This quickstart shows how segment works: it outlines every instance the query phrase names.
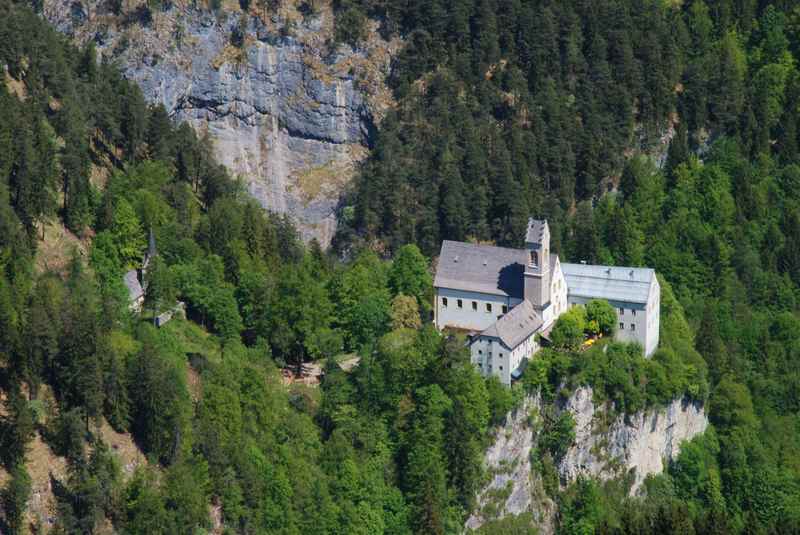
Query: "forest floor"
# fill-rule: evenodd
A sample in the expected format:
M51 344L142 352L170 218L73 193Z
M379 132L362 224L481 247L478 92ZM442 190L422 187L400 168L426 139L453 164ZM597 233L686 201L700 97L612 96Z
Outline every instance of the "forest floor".
M320 360L303 364L301 373L297 375L295 366L288 366L282 369L282 382L284 385L303 384L310 386L318 386L321 382L323 374L324 361ZM342 370L349 373L357 366L360 361L360 357L351 353L340 355L335 358Z
M35 265L37 272L42 273L49 272L64 273L67 269L74 250L82 257L86 257L90 248L90 239L82 240L60 223L52 221L45 224L44 240L38 242L35 259Z

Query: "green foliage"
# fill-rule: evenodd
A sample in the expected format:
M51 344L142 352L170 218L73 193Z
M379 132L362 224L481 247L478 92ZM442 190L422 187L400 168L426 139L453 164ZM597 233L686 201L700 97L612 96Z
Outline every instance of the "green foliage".
M357 1L349 0L342 0L337 3L337 15L335 25L335 37L337 42L343 42L355 46L366 36L366 24L367 20L363 9L359 6Z
M116 246L118 256L125 266L133 265L141 260L143 254L146 246L145 235L138 218L131 205L124 199L120 199L114 207L114 213L110 228L114 243Z
M91 47L74 49L24 3L0 1L0 64L7 66L9 87L24 87L27 98L19 99L0 83L0 332L3 462L11 476L2 494L4 532L18 527L30 486L21 463L46 383L55 394L58 410L42 432L50 445L70 459L67 478L60 483L55 533L90 532L108 518L119 533L173 533L208 530L208 502L220 503L224 529L242 533L458 533L482 482L481 459L491 424L501 422L519 393L480 378L458 342L414 321L425 318L433 295L428 263L444 239L470 239L518 246L529 214L549 217L554 249L566 260L655 267L661 279L660 349L647 361L637 346L609 343L575 354L587 326L610 335L615 323L602 303L569 314L554 332L557 350L545 349L529 365L523 384L550 402L579 384L592 384L597 399L628 413L683 397L705 405L714 428L686 445L665 474L647 482L647 497L629 497L617 487L582 480L559 497L558 532L790 533L800 521L798 319L800 292L800 173L798 169L798 14L790 2L467 2L354 0L336 3L336 39L357 46L364 39L368 16L380 19L382 32L404 36L389 79L398 102L369 139L374 148L346 200L335 244L343 251L396 251L392 264L365 252L342 264L313 245L306 250L287 217L265 213L211 158L211 145L186 125L173 127L163 107L148 107L141 93ZM150 228L159 242L149 302L186 300L189 321L175 320L158 332L129 313L121 275L126 268L138 268ZM93 236L90 271L74 260L67 275L35 273L36 229L57 217L77 234ZM102 415L119 431L129 431L160 469L141 468L124 484L111 452L92 436ZM571 424L563 414L544 419L539 465L548 493L558 494L557 458L571 442ZM321 390L282 387L271 356L279 363L328 358ZM627 149L650 146L675 124L664 170ZM361 350L359 366L347 374L332 359L345 348ZM92 164L116 167L101 195L91 185ZM121 15L150 25L157 4ZM524 532L526 516L484 528ZM278 3L264 0L249 8L275 12Z
M171 463L190 440L188 425L191 407L185 380L185 366L178 357L167 336L161 335L149 328L143 328L142 333L143 343L142 348L130 364L128 384L137 385L130 393L131 401L131 429L136 440L145 452L166 464Z
M390 320L390 297L387 285L386 267L374 253L362 253L348 269L340 270L331 281L330 288L331 299L337 310L336 317L338 326L348 334L345 341L348 348L357 349L387 332Z
M393 298L391 306L391 313L392 329L395 330L406 328L415 329L419 329L422 324L420 319L419 306L416 298L412 296L408 296L400 293Z
M551 339L554 347L564 350L578 350L584 339L584 331L587 327L586 309L581 306L574 306L560 316L556 321L550 333Z
M393 295L403 294L415 297L423 311L429 311L433 295L432 280L429 269L429 262L422 254L416 245L410 244L400 248L395 255L388 273L388 283Z
M588 302L585 307L588 325L593 325L596 330L594 334L602 334L605 336L612 336L616 333L617 323L617 318L615 310L607 301L595 299Z
M557 464L572 445L575 439L575 422L572 414L568 411L563 411L559 415L551 419L546 417L544 426L539 439L539 446L545 451L550 454Z
M519 515L509 515L499 520L488 521L475 531L476 535L535 535L539 532L533 527L534 521L532 514L528 513L523 513Z
M529 392L539 391L546 400L554 399L562 386L591 385L596 401L611 401L616 410L630 414L651 406L663 406L683 396L700 403L707 401L709 390L707 364L693 347L692 332L685 320L681 306L675 299L668 284L662 287L660 322L661 328L660 348L649 358L645 358L640 345L615 342L598 344L586 351L577 353L563 350L542 349L529 364L523 377L523 383ZM575 307L560 317L566 317L574 310L582 310L582 307ZM558 321L551 334L556 331Z
M451 401L437 385L418 389L415 395L415 410L412 417L413 422L407 438L408 457L406 469L403 476L403 485L408 495L412 511L412 519L415 532L419 533L442 534L445 530L448 500L446 481L445 454L443 449L444 421L444 413L451 408Z
M490 412L490 422L494 425L499 425L504 424L508 413L516 404L517 399L514 391L508 388L500 382L499 378L494 375L486 379L486 387Z
M13 533L19 532L23 529L24 521L24 513L31 494L31 479L23 463L19 463L14 466L10 472L10 478L0 494L0 499L3 505L4 517L2 521L3 529Z

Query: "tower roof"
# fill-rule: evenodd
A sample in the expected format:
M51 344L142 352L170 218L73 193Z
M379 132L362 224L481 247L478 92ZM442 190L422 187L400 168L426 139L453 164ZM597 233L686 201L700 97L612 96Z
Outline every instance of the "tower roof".
M526 235L526 243L541 243L546 230L549 235L549 227L546 219L540 220L531 218L529 220Z

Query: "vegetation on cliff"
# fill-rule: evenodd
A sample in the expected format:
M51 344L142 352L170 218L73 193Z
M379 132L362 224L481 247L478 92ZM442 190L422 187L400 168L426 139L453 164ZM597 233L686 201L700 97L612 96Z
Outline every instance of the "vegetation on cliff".
M172 125L163 109L148 107L137 89L91 52L68 44L22 3L0 1L0 122L0 359L3 531L20 531L32 483L24 461L32 440L42 439L69 464L66 476L57 481L55 533L89 533L108 522L123 533L177 533L221 527L237 533L458 533L482 482L481 460L490 427L514 404L514 393L478 376L459 344L418 323L432 292L427 259L445 238L518 243L528 214L549 217L554 249L570 260L653 266L663 277L662 348L651 362L616 344L602 354L545 354L532 381L548 393L565 377L592 383L623 412L685 393L708 402L713 431L689 444L667 474L648 481L646 498L629 498L586 481L562 495L558 529L565 533L791 532L800 522L800 378L796 335L800 328L800 170L797 166L799 12L787 2L678 2L414 1L402 3L340 1L339 38L357 42L364 16L379 16L386 31L403 33L406 44L392 71L398 106L381 126L337 238L348 262L299 243L291 223L254 205L187 126ZM188 317L158 329L130 314L121 275L139 264L151 228L159 249L148 276L147 306L157 310L178 298L186 302ZM44 273L33 269L45 222L63 224L89 247L89 255ZM131 474L124 472L97 430L103 421L131 434L150 460ZM281 386L276 364L300 367L311 358L326 363L321 389ZM671 139L664 169L627 151L656 141L666 132ZM571 435L566 420L553 427L546 448L557 456ZM362 360L350 374L341 369L334 356L356 351ZM362 245L395 253L392 263Z
M341 4L381 18L385 31L402 33L407 41L391 77L399 104L380 127L372 154L351 197L356 214L341 231L343 242L381 243L391 249L411 240L433 255L442 239L492 240L509 246L521 243L528 214L549 218L553 248L570 261L653 267L670 285L677 300L662 303L662 318L679 317L671 312L682 305L687 321L661 326L675 336L661 336L662 352L648 367L663 368L644 375L621 348L581 369L582 379L599 379L608 398L633 407L683 389L702 399L707 379L714 439L696 441L668 476L658 479L646 500L604 500L589 483L574 491L559 526L563 532L755 532L789 530L799 525L800 473L797 462L799 387L797 333L800 328L800 232L798 146L800 11L792 2L737 0L672 2L608 0L598 2L465 0L393 3L353 0ZM611 381L619 365L631 373ZM562 358L542 359L556 366Z

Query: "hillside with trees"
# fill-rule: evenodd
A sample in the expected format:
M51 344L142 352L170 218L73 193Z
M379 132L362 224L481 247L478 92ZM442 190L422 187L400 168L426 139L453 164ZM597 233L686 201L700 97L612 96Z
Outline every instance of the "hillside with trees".
M337 3L337 39L358 44L370 16L406 42L391 71L397 105L374 135L372 151L344 207L334 253L300 241L291 220L262 210L210 155L208 140L146 103L138 89L88 47L76 48L43 21L28 2L0 0L0 388L0 531L64 533L459 534L486 477L481 462L493 428L528 389L555 400L577 385L589 384L622 414L686 395L706 402L712 428L686 446L666 473L646 481L646 496L629 497L623 482L581 481L564 489L549 487L558 506L557 533L794 533L800 525L800 240L800 174L797 133L800 12L791 2L719 1L407 1L342 0ZM624 344L581 354L573 350L582 330L603 329L601 310L575 319L513 391L478 375L457 338L444 337L429 324L431 265L442 239L472 239L516 246L530 214L550 219L555 250L568 260L654 267L662 278L662 346L651 361ZM41 441L67 468L50 475L55 514L38 517L32 507L32 444ZM132 314L122 275L140 266L152 230L158 250L147 269L144 313ZM36 261L48 247L52 226L83 244L65 265L49 270ZM125 467L99 431L106 426L132 439L147 461ZM313 360L325 368L320 388L284 384L279 369L296 369ZM184 301L187 316L156 329L151 315ZM530 533L525 516L484 527L484 533ZM571 440L566 420L554 429L546 448L556 456ZM351 372L338 363L355 355L361 360Z
M569 261L654 267L673 289L678 302L686 310L688 335L709 369L711 431L688 448L666 476L655 478L645 500L630 498L587 481L561 496L560 532L653 532L666 533L793 532L800 523L798 347L800 280L798 157L798 54L800 50L800 10L792 2L720 1L501 2L495 0L391 3L354 0L340 3L342 12L379 17L386 32L400 32L407 42L392 74L398 106L382 125L372 153L353 192L341 235L343 244L365 243L393 249L409 240L434 255L441 239L488 240L507 245L520 244L528 214L549 218L554 249ZM556 371L559 383L570 363L556 358L541 361ZM676 353L686 359L694 349L681 346Z

